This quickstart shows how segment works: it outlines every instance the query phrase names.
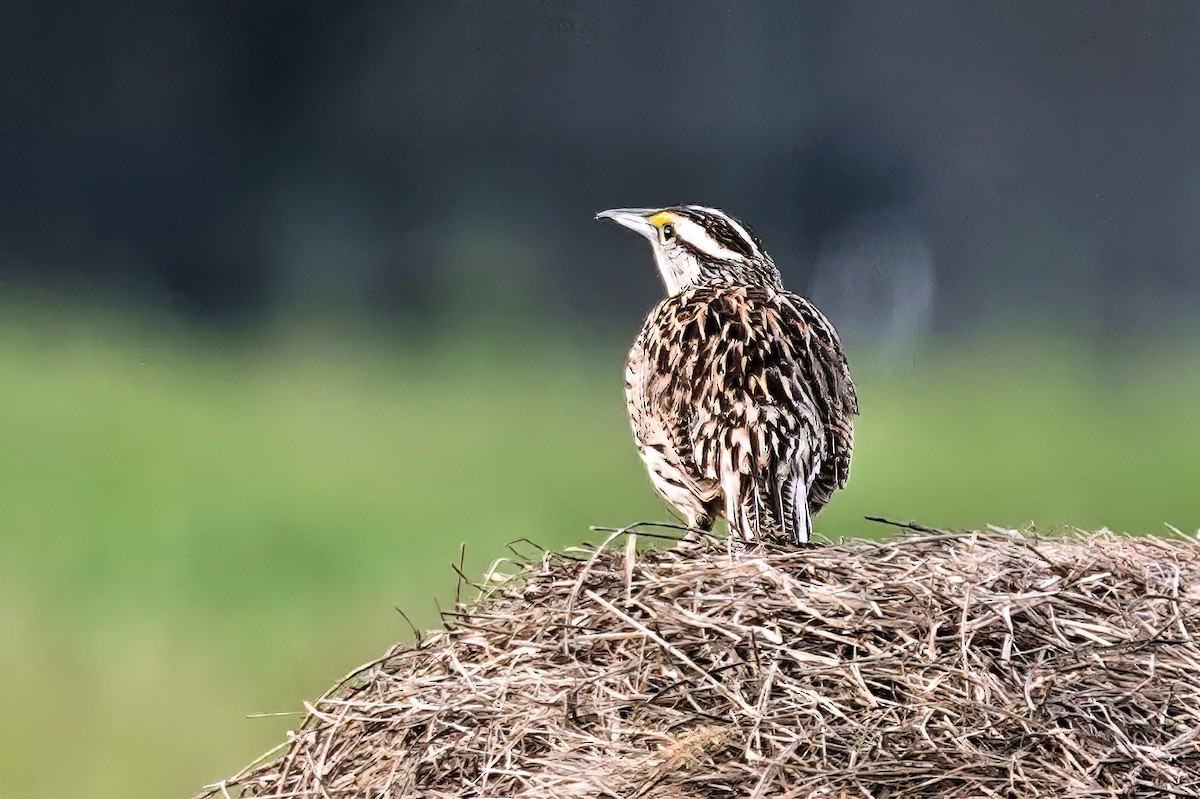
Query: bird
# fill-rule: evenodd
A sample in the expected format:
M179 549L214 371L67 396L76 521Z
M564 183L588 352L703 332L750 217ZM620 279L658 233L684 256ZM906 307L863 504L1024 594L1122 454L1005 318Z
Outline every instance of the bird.
M858 400L840 338L826 317L808 299L784 289L779 270L752 229L723 210L704 206L680 205L661 208L616 208L595 215L635 231L648 240L667 295L649 313L627 357L625 390L628 412L637 448L656 492L682 515L689 528L709 532L718 518L725 518L732 534L749 543L772 541L805 545L812 537L812 519L847 482L853 445L853 419L858 413Z

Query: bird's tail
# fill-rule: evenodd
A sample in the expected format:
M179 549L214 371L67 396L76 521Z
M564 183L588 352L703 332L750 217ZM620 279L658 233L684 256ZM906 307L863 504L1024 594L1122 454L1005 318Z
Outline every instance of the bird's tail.
M779 509L780 531L781 536L797 544L807 543L812 537L812 517L808 500L808 492L809 484L801 468L797 466L780 483L777 496Z
M728 502L727 517L734 532L745 540L754 542L769 539L784 540L797 544L807 543L812 538L812 517L807 499L808 483L803 469L798 463L792 462L782 467L779 472L743 477L744 484L735 502Z

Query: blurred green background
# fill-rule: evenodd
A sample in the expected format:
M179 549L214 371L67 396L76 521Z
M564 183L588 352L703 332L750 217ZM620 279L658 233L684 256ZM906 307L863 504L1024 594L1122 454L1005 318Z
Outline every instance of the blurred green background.
M1200 529L1200 335L1194 323L1200 297L1200 3L724 0L486 1L268 0L242 3L8 0L0 8L0 799L187 797L280 741L306 700L410 632L396 606L425 627L452 598L460 544L475 575L519 537L557 548L595 537L587 527L667 519L634 453L621 394L624 351L662 289L644 241L592 221L603 208L691 203L722 206L755 228L791 288L812 298L844 336L862 404L850 485L816 521L827 537L882 535L867 514L948 526L1102 526L1143 534Z
M105 314L10 312L0 329L0 384L5 385L0 458L0 707L0 784L3 796L181 796L238 768L296 724L296 715L246 719L251 712L293 712L344 672L410 635L397 606L423 627L437 623L435 601L451 602L457 548L467 545L468 571L476 575L518 537L556 548L594 538L587 525L670 519L653 497L627 432L620 386L624 342L571 336L441 340L416 348L364 329L284 331L252 343L163 320L118 321ZM1081 525L1156 534L1167 521L1193 532L1200 524L1194 396L1200 388L1200 350L1150 348L1126 354L1118 367L1077 345L1028 332L927 346L903 363L886 360L868 346L851 347L863 408L851 484L817 520L825 536L880 535L864 513L941 525Z

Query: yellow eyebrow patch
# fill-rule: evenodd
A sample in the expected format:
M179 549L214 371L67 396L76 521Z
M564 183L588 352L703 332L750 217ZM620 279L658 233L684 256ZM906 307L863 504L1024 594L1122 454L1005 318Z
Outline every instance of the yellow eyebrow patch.
M648 221L655 226L660 228L664 225L675 221L675 216L671 212L665 211L661 211L648 217Z

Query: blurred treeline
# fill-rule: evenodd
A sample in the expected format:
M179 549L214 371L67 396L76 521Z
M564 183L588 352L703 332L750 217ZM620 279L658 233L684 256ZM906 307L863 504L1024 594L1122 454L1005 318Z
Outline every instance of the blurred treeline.
M727 207L759 229L793 287L814 294L849 335L901 337L1003 324L1032 315L1107 341L1114 332L1175 329L1200 298L1200 46L1200 5L1184 2L1001 3L469 2L88 2L19 0L0 7L0 276L10 288L31 284L167 308L220 325L256 324L289 315L375 318L415 331L464 323L598 326L624 333L658 291L641 247L590 221L605 206L696 202Z

